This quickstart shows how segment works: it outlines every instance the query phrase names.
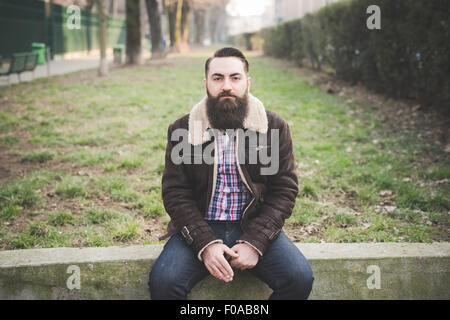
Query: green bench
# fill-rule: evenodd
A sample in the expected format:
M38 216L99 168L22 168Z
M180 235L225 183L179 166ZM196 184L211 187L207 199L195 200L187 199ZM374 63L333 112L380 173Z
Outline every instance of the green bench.
M34 71L37 65L38 59L38 53L27 52L25 53L18 53L14 54L10 62L8 69L4 70L0 70L0 76L8 76L8 86L10 83L10 74L17 74L20 82L21 80L20 75L24 72L33 72L33 79L34 77Z

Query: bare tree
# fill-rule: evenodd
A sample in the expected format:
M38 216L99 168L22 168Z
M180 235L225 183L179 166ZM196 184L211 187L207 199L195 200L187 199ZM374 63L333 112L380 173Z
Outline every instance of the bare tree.
M218 37L217 26L222 21L225 14L225 8L229 1L230 0L165 0L167 11L170 37L172 50L178 52L184 52L189 50L188 42L189 32L189 18L192 10L193 14L195 27L195 42L202 45L205 35L205 28L210 31L211 38L214 42ZM208 15L209 19L205 19Z
M173 47L177 52L181 52L183 48L182 49L181 31L183 6L184 0L177 0L176 7L176 11L174 29L175 27L174 34L174 42Z
M147 11L149 20L151 36L152 50L152 59L164 58L164 55L162 45L161 40L162 42L161 22L160 13L158 4L158 0L146 0Z
M85 5L86 10L91 11L92 11L93 8L96 3L96 0L87 0L86 7Z
M189 50L188 44L189 26L189 15L191 7L192 0L166 0L167 11L168 11L169 30L172 50L178 52L184 52Z
M194 8L194 12L195 34L195 43L201 45L203 44L205 33L204 31L205 27L205 22L206 8Z
M210 8L217 0L193 0L192 6L194 21L195 29L193 30L194 34L194 43L202 45L205 38L205 30L207 26L207 22L206 17L207 17L207 13Z
M181 50L179 51L184 52L189 51L189 46L188 42L189 34L189 19L192 6L192 0L183 0L183 4L181 18L180 25L181 37L180 42L181 46Z
M110 0L110 2L109 11L110 15L115 17L117 16L118 6L118 0Z
M142 64L141 43L141 34L140 11L140 0L126 0L126 47L127 63L132 64Z
M215 0L210 3L208 10L209 22L208 20L211 40L213 42L217 42L219 37L219 32L218 27L225 14L225 8L229 1L227 0Z
M206 36L205 31L208 31L210 38L212 42L216 42L219 38L220 31L223 31L218 29L221 26L223 26L226 13L225 9L230 0L193 0L193 7L195 23L195 43L201 44Z
M167 14L167 18L169 30L170 43L170 47L173 48L175 41L175 24L176 18L177 4L178 3L173 0L165 0L165 6Z
M107 17L106 8L104 0L96 0L97 7L100 20L100 57L99 76L108 76L108 65L106 57L107 35Z

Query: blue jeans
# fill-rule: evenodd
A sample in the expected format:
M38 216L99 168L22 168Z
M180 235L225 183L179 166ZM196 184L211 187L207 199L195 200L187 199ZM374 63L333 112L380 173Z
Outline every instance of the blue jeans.
M248 271L264 282L273 290L270 299L294 300L301 299L307 299L311 291L314 278L309 263L300 251L282 231L277 238L271 243L265 253L259 260L256 266ZM151 298L155 300L178 300L187 299L187 295L195 285L209 274L203 262L199 260L190 247L187 246L180 234L175 234L170 238L150 272L149 285ZM233 247L242 234L239 222L229 221L225 222L217 221L208 221L216 236L228 246Z

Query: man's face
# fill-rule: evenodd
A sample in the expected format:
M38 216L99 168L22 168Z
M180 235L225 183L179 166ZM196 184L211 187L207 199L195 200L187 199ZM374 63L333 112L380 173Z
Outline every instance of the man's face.
M220 129L231 129L242 128L247 112L247 101L250 82L250 78L248 78L244 69L244 64L240 59L233 57L222 57L212 59L209 65L208 75L204 82L208 96L206 104L207 108L207 116L213 128Z
M250 85L250 79L247 75L244 69L244 63L239 59L235 57L218 57L220 58L215 58L210 61L207 77L204 81L205 87L209 96L213 98L216 98L220 96L219 101L229 99L234 101L236 96L242 98L247 95Z

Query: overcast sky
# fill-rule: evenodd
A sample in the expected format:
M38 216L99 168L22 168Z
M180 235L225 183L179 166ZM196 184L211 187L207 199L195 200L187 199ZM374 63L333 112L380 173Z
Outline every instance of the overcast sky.
M269 0L231 0L227 7L227 11L229 15L236 16L243 16L262 15L264 12L266 4L271 2Z

